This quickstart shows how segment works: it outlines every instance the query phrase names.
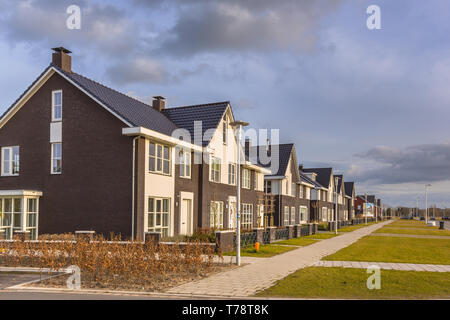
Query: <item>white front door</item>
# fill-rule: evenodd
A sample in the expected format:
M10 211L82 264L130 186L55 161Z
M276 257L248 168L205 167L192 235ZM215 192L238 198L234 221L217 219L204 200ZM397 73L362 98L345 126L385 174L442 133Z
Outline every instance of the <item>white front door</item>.
M180 226L180 234L185 235L192 235L193 228L192 224L193 218L192 220L191 200L189 199L182 199L181 204Z
M231 229L235 229L236 225L236 197L231 197L230 195L228 202L229 224L229 228Z

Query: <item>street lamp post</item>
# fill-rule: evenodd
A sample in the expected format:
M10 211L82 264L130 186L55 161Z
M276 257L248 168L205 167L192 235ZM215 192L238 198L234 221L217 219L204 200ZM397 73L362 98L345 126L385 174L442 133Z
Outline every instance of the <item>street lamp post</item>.
M367 202L367 193L365 193L365 210L366 208L365 213L365 225L367 225L367 213L368 209Z
M425 208L426 206L425 211L425 222L427 225L428 221L428 206L427 199L428 187L431 187L431 184L426 184L425 187Z
M338 179L339 178L335 177L335 233L336 235L338 233L337 229L338 231L337 223L338 225L338 190L337 192L338 186Z
M236 176L237 180L236 186L237 184L236 209L236 266L240 266L240 227L240 215L241 211L240 206L240 155L241 145L242 131L242 127L249 125L247 122L240 121L236 121L229 124L237 130L237 172Z

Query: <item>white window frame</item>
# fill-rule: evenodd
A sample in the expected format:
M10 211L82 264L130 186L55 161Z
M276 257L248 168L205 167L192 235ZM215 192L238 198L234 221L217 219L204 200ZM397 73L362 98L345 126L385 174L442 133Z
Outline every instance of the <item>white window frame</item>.
M250 170L245 168L243 169L242 170L242 188L249 189L250 189L251 179L251 177Z
M328 208L326 207L322 207L322 221L328 221Z
M55 143L51 143L51 174L61 174L62 172L62 144L61 142L57 142ZM61 147L61 156L58 158L54 156L54 146L56 145L60 145ZM54 162L56 160L60 160L61 165L60 166L60 171L55 171Z
M180 177L184 178L189 179L191 178L192 164L192 157L191 152L188 151L183 149L180 149L178 154L179 156L179 161ZM169 161L169 165L170 167L170 163Z
M1 150L1 175L4 176L19 176L20 170L20 147L18 146L9 146L7 147L2 147ZM17 154L17 159L14 159L14 150L16 147L18 151ZM8 159L5 159L5 153L7 149L9 151L9 155ZM6 173L5 168L5 162L9 163L8 164L8 170ZM13 173L16 166L15 163L18 162L17 167L17 173Z
M272 181L268 180L265 180L264 183L264 192L268 194L271 194L272 192Z
M258 190L258 172L254 171L254 190Z
M25 197L24 202L26 202L26 222L25 220L26 226L26 231L30 231L30 239L33 240L37 240L38 236L38 220L39 214L38 216L39 210L39 203L38 198L26 198ZM35 201L35 209L34 211L30 210L30 201ZM34 215L34 219L35 225L30 225L30 218L33 214Z
M242 212L241 225L241 229L249 230L253 228L253 204L244 204L246 203L242 204Z
M170 146L165 145L153 142L154 141L149 141L148 165L149 172L154 173L170 176L171 174L172 161L171 160L171 153L172 151ZM155 147L155 152L153 156L151 153L151 147L152 143ZM168 159L164 155L164 151L166 148L168 151ZM164 172L164 165L167 164L168 168L168 172ZM151 169L150 162L153 162L153 166L154 170ZM160 146L161 154L158 154L158 149ZM160 168L158 168L158 164L160 164Z
M229 163L228 166L228 184L232 185L236 185L236 164L234 163Z
M52 108L51 112L52 122L55 122L62 121L63 97L63 91L61 90L56 90L52 91ZM61 105L56 105L55 102L55 94L56 94L59 93L61 94ZM58 106L61 108L60 116L58 119L55 115L55 107L59 107Z
M147 218L147 231L152 232L160 232L162 237L166 237L170 235L171 221L171 209L170 198L148 197ZM157 205L160 201L160 208L158 211ZM158 214L160 220L158 225ZM153 206L150 205L150 202L153 202ZM166 204L166 209L164 205L164 204Z
M307 223L308 221L308 207L304 206L299 206L299 223ZM304 215L305 213L305 217Z
M284 206L284 226L288 226L289 224L290 219L289 218L290 210L289 206Z
M210 163L210 181L213 182L220 183L221 181L221 163L220 158L211 156Z
M299 185L299 190L300 188L299 193L299 198L304 198L304 187L303 185Z
M296 183L291 183L291 186L290 195L294 197L296 196Z
M210 228L215 229L223 229L224 223L224 206L222 201L211 201L210 206Z
M291 225L295 225L295 208L293 205L291 208L290 224Z

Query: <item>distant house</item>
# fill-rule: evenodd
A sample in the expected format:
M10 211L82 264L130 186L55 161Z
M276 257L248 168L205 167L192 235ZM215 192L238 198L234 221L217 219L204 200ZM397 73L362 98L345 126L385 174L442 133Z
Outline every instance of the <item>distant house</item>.
M347 220L352 220L355 216L355 197L356 199L355 190L355 183L353 182L344 182L345 191L345 195L347 204L346 203L348 215Z
M312 180L315 181L322 187L312 191L313 193L312 199L316 201L319 212L319 220L325 222L334 220L334 192L335 194L334 185L334 176L332 168L303 168L302 171L306 175Z
M241 169L242 185L242 227L247 228L257 227L263 211L260 200L264 192L264 177L269 171L244 159L241 168L236 168L237 152L243 153L243 148L237 143L231 123L235 120L229 101L172 108L166 108L164 97L155 96L152 105L146 104L72 71L71 52L64 48L54 48L52 62L6 112L0 118L1 173L0 180L0 203L3 237L10 240L16 231L28 231L32 239L36 239L38 234L72 232L79 230L94 230L100 234L120 233L124 238L143 239L145 232L158 232L167 237L182 234L191 234L197 229L222 228L234 228L236 205L236 172ZM199 141L193 140L196 121L203 121ZM173 134L180 128L192 135L190 140ZM196 157L208 161L195 162Z
M310 222L310 209L311 189L315 187L312 182L302 177L297 168L298 163L294 143L262 146L252 146L246 143L246 153L249 158L253 154L256 158L254 161L261 164L261 153L266 151L270 155L272 160L278 164L277 169L264 176L265 189L265 193L274 196L274 222L275 226L286 226ZM271 167L272 162L264 165L267 168Z

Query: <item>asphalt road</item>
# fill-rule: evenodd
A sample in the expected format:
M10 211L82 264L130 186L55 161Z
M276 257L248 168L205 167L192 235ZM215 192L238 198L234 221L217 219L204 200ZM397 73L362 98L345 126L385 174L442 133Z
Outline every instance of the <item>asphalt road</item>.
M170 299L179 300L184 300L187 298L176 298L158 297L152 296L130 295L102 294L71 293L59 293L37 292L24 292L20 291L0 290L0 300L166 300Z

